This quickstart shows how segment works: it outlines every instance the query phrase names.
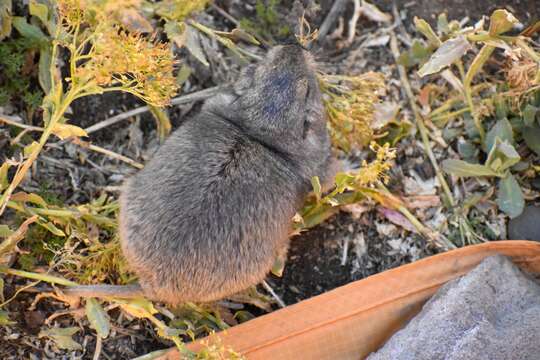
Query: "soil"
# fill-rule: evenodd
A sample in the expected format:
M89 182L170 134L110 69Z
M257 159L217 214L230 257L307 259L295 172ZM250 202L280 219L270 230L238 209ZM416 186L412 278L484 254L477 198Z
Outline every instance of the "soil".
M368 205L368 209L358 218L343 211L327 222L293 238L287 263L282 277L269 276L268 282L285 303L289 305L373 274L434 254L439 250L427 244L424 238L388 223L375 207ZM104 191L117 197L117 188L135 170L127 165L73 146L59 145L50 147L38 162L37 174L22 188L30 192L47 184L47 190L69 204L80 204L95 198ZM392 80L399 78L388 46L360 48L360 39L349 47L341 48L338 41L316 51L317 59L327 73L356 74L370 70L382 71L389 79L386 99L398 103L407 108L400 84ZM467 16L474 20L481 14L489 14L494 7L507 6L526 24L540 16L538 0L485 0L469 1L419 0L415 1L399 0L396 4L400 10L405 10L403 22L412 35L412 17L417 16L433 20L433 15L448 10L450 19L460 19ZM147 160L158 145L154 121L150 113L124 121L92 134L91 141L141 162ZM129 95L109 93L105 95L80 99L72 107L71 122L84 128L112 116L144 104ZM398 144L398 168L392 170L390 190L398 195L404 192L402 181L414 171L422 181L429 181L433 176L433 170L423 157L422 151L412 139L405 139ZM184 90L190 92L229 81L240 68L237 64L224 62L213 64L210 72L189 58L188 62L195 71ZM128 334L104 350L111 355L117 350L115 358L130 358L165 346L157 337L145 340L133 334ZM198 110L200 102L174 108L169 111L174 128L186 117ZM200 17L209 21L214 28L223 29L232 26L211 9ZM38 308L36 312L24 315L28 333L36 331L36 323L41 323L44 309ZM379 25L363 18L358 24L357 37L361 38L375 32ZM382 10L392 14L392 0L373 0ZM318 17L322 22L332 1L323 1ZM438 216L425 208L428 218ZM235 1L222 1L224 6ZM356 154L356 158L362 158L363 154ZM256 1L248 1L252 6ZM46 301L41 307L47 307Z
M540 18L540 8L537 0L478 0L474 1L466 0L415 0L411 1L405 0L379 0L372 2L379 6L381 10L391 12L392 5L395 1L399 9L405 9L410 20L415 16L428 20L433 24L440 13L446 12L449 19L461 19L467 17L473 20L478 20L483 15L490 15L495 9L504 8L510 11L521 21L526 25L531 23Z

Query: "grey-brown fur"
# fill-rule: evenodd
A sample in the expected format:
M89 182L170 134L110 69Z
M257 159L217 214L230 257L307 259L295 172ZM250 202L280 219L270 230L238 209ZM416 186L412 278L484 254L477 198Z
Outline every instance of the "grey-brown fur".
M310 179L317 174L325 182L331 180L331 153L325 113L313 64L309 54L296 45L274 47L260 64L248 67L232 87L207 101L198 115L188 120L170 136L144 168L125 183L120 200L120 230L122 249L146 296L151 299L172 303L188 301L211 301L233 294L259 282L267 275L277 255L287 250L293 217L311 188Z

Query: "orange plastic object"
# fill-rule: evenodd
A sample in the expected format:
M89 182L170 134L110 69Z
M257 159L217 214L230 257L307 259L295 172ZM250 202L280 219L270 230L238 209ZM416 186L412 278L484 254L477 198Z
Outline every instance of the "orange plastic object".
M383 272L338 288L326 293L274 312L257 318L218 334L223 344L242 354L249 360L330 360L361 359L377 349L397 330L419 311L424 303L432 296L441 285L468 272L486 257L497 253L511 257L514 263L526 272L540 274L540 243L527 241L497 241L462 248L423 259L416 262ZM175 348L158 358L164 360L179 359L179 355ZM194 350L201 346L199 341L188 345Z

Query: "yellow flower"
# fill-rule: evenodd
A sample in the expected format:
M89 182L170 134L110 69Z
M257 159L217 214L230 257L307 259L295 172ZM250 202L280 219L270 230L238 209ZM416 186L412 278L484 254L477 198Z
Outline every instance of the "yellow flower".
M140 5L140 0L123 0L119 1L105 0L60 0L58 4L61 21L67 33L72 36L70 49L72 53L71 62L71 83L84 88L87 92L98 93L111 89L129 92L152 105L159 106L167 105L171 98L176 92L176 81L173 73L175 61L169 44L157 42L154 38L127 31L116 19L114 13L123 9Z
M321 77L321 87L325 96L325 103L329 118L329 131L335 146L347 152L352 150L361 148L369 142L373 134L371 127L374 111L374 104L378 101L379 95L379 91L384 87L383 78L381 74L371 72L358 76L330 76L326 75Z

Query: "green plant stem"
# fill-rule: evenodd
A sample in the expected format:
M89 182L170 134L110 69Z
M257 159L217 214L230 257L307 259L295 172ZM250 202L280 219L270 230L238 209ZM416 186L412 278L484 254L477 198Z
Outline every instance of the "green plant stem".
M460 109L453 112L448 112L448 113L432 117L430 115L430 120L435 123L440 121L450 119L454 117L458 116L469 111L470 111L469 107L465 107L465 108Z
M149 108L156 121L157 126L157 130L158 136L160 141L163 142L170 133L172 128L170 120L168 115L166 111L162 108L157 107L152 105L148 105Z
M530 56L532 60L538 63L540 63L540 55L530 47L527 43L522 37L518 37L515 41L518 46L522 49Z
M400 204L396 208L399 212L407 218L411 224L415 227L417 231L433 244L446 250L450 249L454 249L457 247L455 245L443 236L434 231L427 227L418 220L405 206ZM390 191L386 188L382 182L378 182L377 185L378 190L384 194L391 195Z
M485 44L475 58L472 63L466 74L464 81L464 87L465 97L468 105L476 127L479 133L482 144L485 139L485 131L482 126L480 117L478 113L475 109L472 97L472 89L471 85L474 77L481 69L485 63L491 55L495 47Z
M182 354L191 353L190 350L187 349L185 345L182 341L179 336L175 335L167 335L168 326L166 325L152 314L148 312L148 313L145 314L148 319L156 326L160 329L164 337L172 341L173 341L177 348Z
M18 203L13 201L9 201L7 205L9 207L20 212L40 215L60 217L65 217L74 218L79 217L83 215L78 212L69 210L61 210L40 208L23 206Z
M468 35L467 34L467 39L472 42L478 42L482 41L493 40L493 36L491 35L487 32L484 32L480 33L476 33Z
M213 38L219 42L224 46L228 48L234 53L242 60L245 60L244 55L258 61L262 59L262 58L243 49L237 46L229 39L217 35L214 30L207 27L197 22L189 20L191 21L186 22L191 26L210 37Z
M72 88L62 100L62 101L59 107L55 106L55 110L51 117L50 121L46 122L46 125L40 137L38 144L29 155L28 157L17 170L12 180L0 199L0 215L2 215L13 192L19 185L25 177L26 174L38 156L48 139L52 133L55 126L60 120L75 96L75 92ZM54 91L55 87L54 82L51 90Z
M62 278L51 275L31 272L15 269L0 266L0 272L7 274L26 278L36 280L43 281L48 283L61 285L66 286L77 286L78 284L72 281Z
M410 85L405 68L397 62L400 56L396 35L392 31L390 45L400 76L401 82L405 90L415 117L416 124L421 136L425 151L436 173L437 178L443 190L444 194L443 201L444 199L446 207L455 207L455 201L448 185L433 154L429 140L428 132L418 108L414 100L415 98Z

